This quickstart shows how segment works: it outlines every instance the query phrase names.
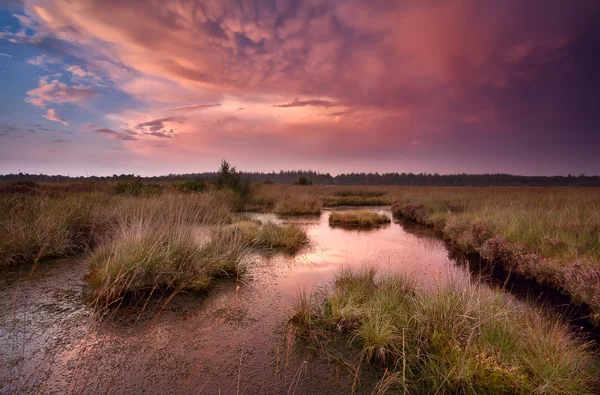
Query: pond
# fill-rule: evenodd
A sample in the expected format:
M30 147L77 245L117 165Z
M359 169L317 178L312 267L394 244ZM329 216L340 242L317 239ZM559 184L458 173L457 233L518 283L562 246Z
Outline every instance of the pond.
M246 276L239 280L220 281L207 295L179 294L160 312L160 303L141 314L139 306L124 307L108 319L99 321L86 304L85 265L82 259L66 259L40 264L30 276L30 267L14 268L0 273L0 393L10 392L143 393L193 393L228 394L247 393L302 394L307 393L336 394L349 392L352 380L349 370L338 364L329 362L295 340L294 329L289 323L299 291L326 288L342 266L376 265L381 272L398 271L411 273L423 287L432 286L447 276L465 276L465 269L450 259L445 244L426 231L408 231L397 222L368 230L330 227L328 221L329 211L325 210L319 217L280 218L270 214L247 214L255 219L298 224L306 228L311 244L293 257L277 254L257 255ZM370 393L370 383L363 383L358 392ZM388 207L376 210L391 216Z

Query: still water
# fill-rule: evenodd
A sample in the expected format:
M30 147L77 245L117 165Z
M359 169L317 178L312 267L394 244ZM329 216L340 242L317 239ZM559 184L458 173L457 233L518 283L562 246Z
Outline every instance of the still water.
M255 256L248 272L242 279L218 282L207 295L179 294L158 314L158 305L140 316L138 307L124 307L111 318L100 321L86 305L85 264L81 258L42 263L30 276L27 266L0 272L0 392L97 393L136 394L140 393L275 394L333 394L348 393L353 380L347 369L320 356L295 339L293 326L289 324L299 290L325 289L341 266L377 265L381 273L396 271L411 273L423 287L432 286L449 276L463 276L465 270L450 259L444 244L426 231L408 231L400 224L394 223L369 230L330 227L328 223L329 212L325 211L318 217L282 218L269 214L247 214L259 220L301 224L310 236L310 245L294 256L272 254ZM367 381L360 384L358 393L370 393L373 384ZM376 208L381 212L391 216L389 209Z

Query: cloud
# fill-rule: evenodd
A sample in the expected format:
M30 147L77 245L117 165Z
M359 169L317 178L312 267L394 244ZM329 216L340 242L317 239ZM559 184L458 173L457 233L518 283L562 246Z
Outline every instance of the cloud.
M164 117L166 118L161 118L150 121L137 124L134 128L141 130L148 130L151 132L165 131L165 124L170 123L177 123L179 124L184 123L184 119L176 117ZM172 129L169 131L172 133Z
M84 70L81 66L77 65L71 65L66 67L66 70L72 74L72 80L78 82L88 81L96 85L99 85L99 82L103 79L93 71L89 71Z
M179 137L169 143L169 148L183 138L189 146L178 146L179 153L196 150L219 151L221 147L211 142L216 136L239 133L241 141L255 148L257 157L268 150L266 141L258 140L264 127L273 132L273 141L283 141L290 147L303 146L307 135L315 142L321 138L306 130L337 131L326 134L334 140L347 133L353 136L352 150L340 143L327 157L342 158L349 152L360 155L360 134L373 138L361 154L366 159L370 153L384 151L396 141L420 141L419 150L436 140L440 147L430 157L444 163L447 154L466 146L495 149L502 142L505 157L534 142L557 147L546 155L568 167L575 154L598 146L599 114L593 103L600 88L598 73L598 6L591 1L534 0L528 1L431 0L418 2L398 2L355 0L327 0L260 2L244 2L243 9L237 0L183 2L164 0L159 8L148 2L130 3L116 0L87 0L65 8L60 1L26 0L25 8L39 27L36 32L2 33L5 39L41 48L49 54L66 55L70 65L74 55L81 70L69 70L74 77L92 71L133 99L119 112L137 112L136 116L124 117L119 127L139 131L137 148L146 143L142 135L155 133ZM41 106L59 100L70 103L86 100L77 92L61 93L72 87L59 85L58 78L48 78L41 87L57 94L27 96ZM165 117L164 110L186 111L185 124ZM210 111L198 111L187 103L222 103ZM322 124L309 117L315 106L332 116L320 117ZM221 121L234 114L239 116L236 121ZM311 146L297 156L317 151ZM589 156L589 163L599 164L597 158ZM369 133L376 128L382 129L374 137Z
M34 29L36 27L36 23L30 18L26 16L22 15L18 15L16 14L12 16L16 18L17 18L22 26L26 27L30 29Z
M27 63L33 65L40 67L44 67L48 65L49 64L55 64L60 63L60 59L46 55L47 54L44 54L31 58L27 60Z
M198 109L202 109L206 108L222 106L221 105L220 103L215 103L213 104L198 104L182 106L175 107L170 109L170 111L189 111Z
M275 107L281 107L285 108L292 107L298 107L311 106L326 107L326 108L335 106L339 105L339 104L326 100L319 100L315 99L311 100L300 100L296 98L292 102L280 104L275 105Z
M12 55L0 52L0 56L2 56L12 58Z
M85 86L70 86L62 82L57 79L49 80L48 77L41 77L39 80L39 87L28 91L26 101L36 106L44 108L49 103L55 103L59 104L70 103L78 103L94 97L96 93L93 89Z
M68 125L68 122L63 118L58 115L55 110L51 108L47 110L46 114L42 115L45 118L52 121L56 122L61 123L64 125Z
M129 141L137 140L137 138L132 135L124 133L117 132L107 128L98 128L93 130L94 132L114 140Z

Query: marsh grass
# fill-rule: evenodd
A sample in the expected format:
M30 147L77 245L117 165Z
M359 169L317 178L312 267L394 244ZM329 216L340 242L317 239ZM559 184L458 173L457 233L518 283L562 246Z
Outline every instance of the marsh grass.
M254 248L276 250L282 251L288 253L293 253L309 242L308 237L305 230L296 224L277 224L269 221L262 225L259 221L240 221L219 230L222 235L230 234L240 238L246 246Z
M325 197L323 200L323 205L327 207L344 206L383 206L388 205L392 202L388 198L384 197L364 196L360 195L358 196L341 196Z
M352 189L354 190L346 190L334 191L332 195L339 197L369 197L373 198L377 197L381 197L385 195L387 191L379 190Z
M406 188L398 192L392 209L395 215L402 216L433 227L447 239L465 251L476 251L486 259L507 265L508 269L566 291L578 302L588 303L593 310L592 320L600 321L600 194L598 188Z
M169 221L170 214L183 215L189 220L200 218L204 221L212 223L229 222L232 218L231 205L224 192L217 191L195 195L187 195L174 193L142 197L123 195L117 196L102 192L92 192L72 193L60 196L42 194L31 196L0 195L0 267L17 264L43 260L52 257L68 255L83 251L98 244L107 233L114 232L116 227L125 219L131 216L140 216L145 212L151 212L162 221Z
M416 288L411 278L405 275L378 277L372 267L359 270L345 270L337 276L332 293L319 301L303 295L294 319L302 325L301 335L326 353L337 353L329 348L344 344L354 350L357 372L369 365L379 369L382 378L376 389L378 393L403 391L409 393L501 393L592 394L598 391L598 361L589 346L572 335L567 326L543 315L540 311L519 304L499 291L473 284L467 279L448 280L432 291ZM334 340L341 337L346 339L345 343Z
M344 210L340 211L331 211L329 218L329 222L331 225L350 226L371 227L391 223L391 220L389 216L372 211L364 210Z
M75 253L84 249L97 240L97 235L105 230L110 220L109 198L103 195L86 193L68 196L60 199L44 196L20 196L10 195L0 196L0 258L0 267L15 264L31 262L53 257ZM105 206L105 210L100 209Z
M213 278L223 276L236 276L242 271L247 257L248 249L240 235L232 234L225 238L220 232L214 231L224 225L229 215L219 216L217 206L210 207L200 203L195 199L174 196L167 199L148 201L144 204L136 204L134 208L122 208L114 231L106 235L104 241L88 256L89 272L86 279L91 289L92 305L101 311L120 306L125 297L149 296L156 292L202 291L208 288Z
M288 195L283 197L275 203L273 210L274 213L281 215L319 215L321 212L321 208L322 204L318 197L313 196L306 194L296 194L292 195Z

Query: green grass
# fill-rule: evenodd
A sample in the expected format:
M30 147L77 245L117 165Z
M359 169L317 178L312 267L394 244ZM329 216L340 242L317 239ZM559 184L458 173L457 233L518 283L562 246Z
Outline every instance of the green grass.
M397 194L393 209L394 214L408 218L435 228L447 239L466 251L477 251L486 259L507 265L509 269L557 288L566 290L578 302L588 303L594 311L592 319L600 323L600 191L596 188L406 188Z
M346 270L338 275L332 292L322 300L302 294L294 320L301 326L300 336L309 340L325 354L340 355L339 346L353 350L355 368L361 372L367 364L381 373L381 380L374 393L499 393L592 394L598 392L598 360L587 344L574 337L567 326L544 316L540 311L523 306L498 291L471 283L468 279L446 281L433 290L417 289L410 277L403 275L378 277L372 267L359 270Z
M353 226L370 227L390 223L391 221L390 217L384 214L380 214L376 212L365 210L344 210L340 211L331 211L329 218L329 223L332 225Z

